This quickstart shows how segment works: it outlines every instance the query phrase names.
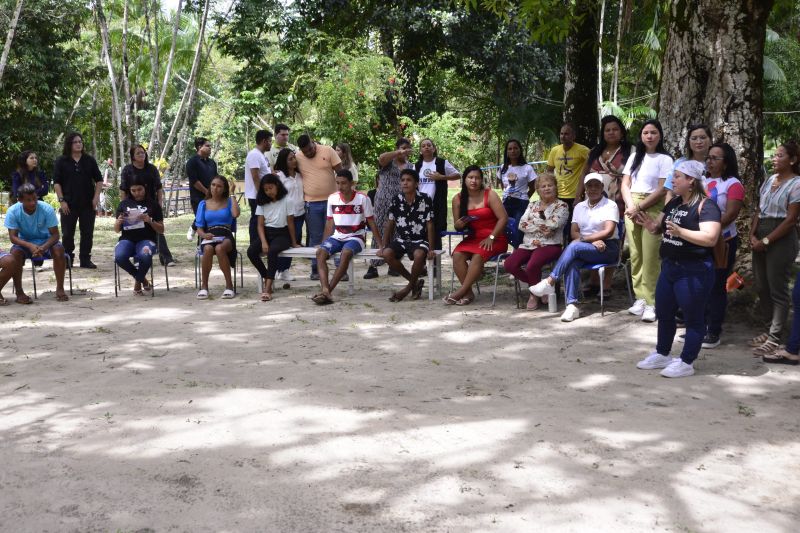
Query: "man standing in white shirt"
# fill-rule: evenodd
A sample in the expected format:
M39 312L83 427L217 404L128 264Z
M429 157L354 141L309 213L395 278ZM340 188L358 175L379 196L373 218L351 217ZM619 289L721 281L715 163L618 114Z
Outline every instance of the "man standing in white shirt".
M245 174L245 195L251 210L251 215L249 225L250 242L255 242L259 240L257 231L256 198L260 184L261 178L271 172L271 168L264 154L271 149L272 143L272 133L267 130L258 130L255 137L256 145L253 149L249 151L246 157Z

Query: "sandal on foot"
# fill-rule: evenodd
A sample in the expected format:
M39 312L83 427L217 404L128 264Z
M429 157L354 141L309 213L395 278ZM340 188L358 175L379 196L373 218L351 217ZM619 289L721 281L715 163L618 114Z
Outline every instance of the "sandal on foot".
M762 345L758 347L753 349L753 357L761 357L771 355L775 353L780 347L778 343L772 340L766 340Z
M412 296L412 300L418 300L421 296L425 281L424 279L418 279L416 286L411 292Z
M759 347L765 343L769 338L769 333L764 333L755 337L748 342L748 346L755 348Z
M264 302L271 301L272 299L272 294L265 291L261 293L261 301Z
M784 347L778 348L778 350L771 354L762 356L762 362L772 364L797 365L800 364L800 358L798 355L789 353Z
M143 294L144 294L142 289L134 289L133 292L134 295L137 296L143 296Z
M468 296L457 300L455 305L459 306L463 306L471 304L474 300L474 296Z
M57 294L56 296L56 300L60 302L65 302L69 300L69 296L65 293L61 293L63 294Z
M451 294L449 294L443 298L443 302L447 305L456 305L457 301L457 300L453 298Z
M405 297L407 295L401 295L401 290L397 292L393 293L391 297L389 299L390 302L398 302L402 301Z
M153 287L148 280L146 280L142 282L142 290L148 292L149 292L153 290Z
M25 295L23 296L17 296L16 301L16 303L26 305L32 304L32 300L29 296Z
M235 292L231 289L226 289L222 294L221 298L224 299L231 299L235 297Z
M0 306L5 306L9 305L9 303L4 297L0 296Z
M538 309L539 305L539 301L536 297L531 295L526 305L526 310L530 311Z
M209 297L209 293L207 289L201 289L197 294L197 299L204 300L208 299Z

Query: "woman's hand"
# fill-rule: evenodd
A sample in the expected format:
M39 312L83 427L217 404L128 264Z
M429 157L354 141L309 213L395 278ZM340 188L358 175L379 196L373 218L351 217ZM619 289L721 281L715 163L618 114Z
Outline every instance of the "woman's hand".
M70 214L70 210L68 205L67 202L62 200L59 204L61 212L64 215L68 215Z
M665 233L669 234L670 236L678 238L681 236L683 228L670 219L666 223L666 229Z
M593 242L592 243L592 244L597 250L602 252L606 249L606 245L604 241L602 240L597 240Z
M626 209L625 213L623 214L630 219L634 219L635 217L638 213L642 213L639 207L635 205Z
M263 254L267 254L269 251L269 246L267 242L262 240L261 244L262 252Z
M751 250L757 252L766 252L767 248L761 240L756 238L753 234L750 237Z
M494 240L488 237L484 239L479 243L480 247L485 250L490 251L493 249Z
M302 245L295 242L291 244L292 249L293 248L297 248L302 247Z
M541 244L540 240L536 239L534 239L531 243L532 245L536 247L540 247L541 245Z
M454 228L459 231L463 231L463 230L466 226L468 222L468 216L467 216L457 219L454 223Z
M649 231L653 231L655 227L655 221L646 213L640 211L631 219L636 223L644 227Z

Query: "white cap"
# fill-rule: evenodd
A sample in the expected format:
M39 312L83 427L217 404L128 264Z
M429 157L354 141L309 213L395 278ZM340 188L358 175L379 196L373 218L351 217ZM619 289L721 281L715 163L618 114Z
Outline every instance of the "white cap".
M700 179L705 171L705 168L703 164L697 161L691 160L686 160L680 162L675 169L676 170L681 172L687 176L694 179Z
M601 184L604 184L604 180L601 174L600 174L596 172L594 172L587 174L584 178L584 184L587 184L589 181L596 180L601 182Z

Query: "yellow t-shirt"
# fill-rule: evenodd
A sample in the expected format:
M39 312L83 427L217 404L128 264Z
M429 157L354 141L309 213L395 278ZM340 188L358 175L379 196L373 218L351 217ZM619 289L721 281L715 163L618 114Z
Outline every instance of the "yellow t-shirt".
M336 191L334 166L340 164L341 160L333 148L325 145L316 144L316 154L309 160L299 149L295 154L298 164L298 169L303 177L303 189L305 201L327 201L328 197Z
M547 163L548 167L553 167L557 183L557 196L560 198L575 198L579 181L583 173L584 168L588 158L589 150L586 146L575 143L565 152L563 145L557 145L550 151Z

